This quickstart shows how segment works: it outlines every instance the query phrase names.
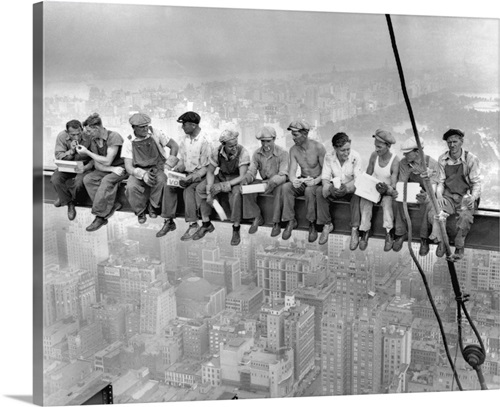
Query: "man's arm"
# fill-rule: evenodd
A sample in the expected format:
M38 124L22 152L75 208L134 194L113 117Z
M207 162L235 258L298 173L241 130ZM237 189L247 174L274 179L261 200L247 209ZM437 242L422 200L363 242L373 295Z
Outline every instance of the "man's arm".
M469 153L466 165L467 164L469 168L469 178L471 186L471 194L475 202L480 196L481 194L481 184L482 180L479 161L478 157L477 157Z
M179 151L179 146L177 142L174 139L170 138L170 139L166 145L170 150L170 156L177 156Z
M56 142L54 153L55 155L55 159L60 160L66 160L70 161L75 159L76 149L77 142L76 141L72 143L72 148L68 149L67 148L65 141L67 134L64 132L62 132L57 135Z
M390 184L388 189L387 194L392 196L396 192L396 188L397 180L399 172L399 165L400 161L398 157L396 156L393 161L391 165L391 171Z
M108 146L107 151L107 156L101 156L90 151L85 147L80 144L77 148L78 154L85 154L94 160L97 169L97 164L101 164L105 167L109 167L113 161L118 151L119 145Z
M317 143L317 147L318 159L321 169L323 168L326 151L325 147L320 143ZM319 176L314 179L314 184L312 185L317 185L321 183L322 181L322 172L320 172Z
M289 172L288 175L289 179L292 183L297 180L296 173L297 175L297 167L298 165L295 153L296 153L296 149L294 147L296 146L292 146L290 150L289 168Z
M370 157L369 162L367 167L366 172L368 175L373 175L374 169L375 160L377 156L376 152L373 152Z

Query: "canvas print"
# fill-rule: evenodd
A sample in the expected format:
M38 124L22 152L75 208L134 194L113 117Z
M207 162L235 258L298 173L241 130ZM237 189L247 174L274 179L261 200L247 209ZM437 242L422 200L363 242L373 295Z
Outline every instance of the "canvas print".
M291 397L486 390L500 389L499 125L499 21L495 19L92 3L51 2L34 4L35 183L34 190L43 196L33 210L42 227L37 235L41 256L34 256L34 402L45 405L64 405L253 399Z

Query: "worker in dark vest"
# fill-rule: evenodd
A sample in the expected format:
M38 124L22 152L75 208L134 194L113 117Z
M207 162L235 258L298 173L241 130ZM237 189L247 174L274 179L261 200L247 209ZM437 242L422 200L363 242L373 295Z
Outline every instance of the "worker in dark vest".
M83 180L84 176L93 168L93 163L89 156L77 154L76 148L79 144L89 148L91 139L90 135L83 131L83 127L79 120L70 120L66 125L66 129L57 135L54 153L56 160L79 161L83 161L83 169L81 173L60 172L57 168L52 175L51 180L58 197L54 203L55 207L68 206L68 219L71 221L75 219L76 215L75 205L82 196L85 191Z
M127 172L130 176L127 181L126 195L133 211L138 217L138 221L141 225L146 222L146 212L152 218L157 218L157 212L161 210L161 217L165 218L164 224L156 236L161 237L176 229L174 219L177 206L177 194L175 188L167 185L167 176L164 170L171 170L177 163L178 144L172 139L165 136L163 132L152 127L150 117L143 113L135 113L129 118L134 134L129 136L124 142L122 154ZM165 151L165 147L170 148L170 156Z
M400 161L398 177L398 182L418 183L421 188L420 192L417 197L419 212L419 217L421 220L419 233L421 241L420 245L419 254L421 256L427 255L429 251L429 238L431 224L428 221L428 213L431 207L431 203L424 186L424 179L427 178L431 180L431 185L435 188L437 183L438 171L438 165L437 161L428 155L424 155L426 170L425 172L423 168L417 144L414 137L411 137L402 143L401 150L404 156ZM395 227L395 237L393 245L393 251L397 252L401 250L404 242L407 238L407 224L403 209L403 203L395 200L393 202L394 207ZM420 139L422 148L424 148L424 140ZM395 199L398 195L396 190L393 197Z
M193 236L192 240L198 240L205 236L205 234L213 232L215 228L211 222L209 217L211 213L214 198L221 194L227 194L231 211L231 220L233 223L233 232L231 241L231 245L235 246L240 243L240 224L242 217L242 200L240 183L247 172L250 162L250 156L248 152L242 145L238 144L238 132L231 130L224 130L220 136L219 140L221 145L212 152L209 161L206 178L197 186L196 190L200 200L200 205L202 220L202 225ZM218 174L215 175L216 168L219 168Z
M473 214L478 205L481 192L481 175L478 157L462 148L465 133L458 129L450 129L444 133L443 138L447 143L449 150L439 157L438 161L439 169L438 182L436 193L438 204L441 210L450 215L457 214L455 245L455 252L450 258L455 261L462 259L464 255L464 247L465 239L473 222ZM434 210L430 210L428 215L434 224L430 238L436 238L438 244L436 255L440 257L444 256L445 250L438 221L435 217Z
M122 136L116 132L107 130L103 126L101 117L95 112L85 120L86 127L92 137L90 151L82 145L77 146L77 152L81 155L88 155L94 162L95 170L89 173L85 176L83 181L88 194L93 202L91 213L96 216L94 220L86 229L89 232L97 230L108 223L108 220L116 210L119 210L122 206L121 202L116 201L117 193L119 184L128 177L124 167L124 162L120 155L123 142Z

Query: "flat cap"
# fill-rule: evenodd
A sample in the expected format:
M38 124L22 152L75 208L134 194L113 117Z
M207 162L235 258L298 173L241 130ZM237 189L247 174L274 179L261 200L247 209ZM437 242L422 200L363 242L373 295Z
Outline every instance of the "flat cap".
M397 142L396 141L393 135L388 131L380 129L377 129L374 135L372 136L380 141L390 144L394 144Z
M287 130L292 131L297 131L304 130L308 131L311 129L311 125L304 120L297 120L299 121L295 121L291 122L287 129Z
M259 140L268 140L275 139L276 137L276 132L274 128L270 126L265 126L261 128L261 130L256 134L256 138Z
M403 153L408 153L418 148L416 141L414 137L410 137L404 141L400 148ZM424 140L420 137L420 142L423 149L424 146Z
M449 129L449 130L445 132L442 139L446 141L450 136L456 135L463 138L464 137L464 133L461 130L457 129Z
M224 130L221 134L219 138L219 142L224 143L237 138L239 136L239 132L232 130Z
M177 120L177 122L182 123L188 122L192 123L199 124L201 119L199 114L196 114L198 113L192 111L188 111L180 116Z
M129 119L129 123L133 126L139 126L146 125L151 123L151 119L147 114L141 113L134 113Z

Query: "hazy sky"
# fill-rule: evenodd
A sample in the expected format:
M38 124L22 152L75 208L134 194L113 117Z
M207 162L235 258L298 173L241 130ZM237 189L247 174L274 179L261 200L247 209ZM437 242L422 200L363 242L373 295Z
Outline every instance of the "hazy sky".
M383 66L385 62L395 65L384 15L282 11L239 10L208 8L78 3L45 3L45 74L48 81L113 78L164 77L168 78L182 76L209 78L225 75L233 76L248 73L296 70L310 71L329 70L334 64L339 69L360 69ZM445 67L452 63L462 64L464 60L481 67L482 73L498 74L499 54L499 20L440 17L392 16L400 53L405 67Z

